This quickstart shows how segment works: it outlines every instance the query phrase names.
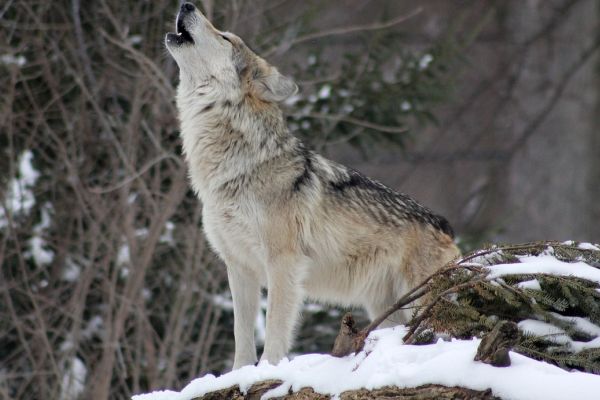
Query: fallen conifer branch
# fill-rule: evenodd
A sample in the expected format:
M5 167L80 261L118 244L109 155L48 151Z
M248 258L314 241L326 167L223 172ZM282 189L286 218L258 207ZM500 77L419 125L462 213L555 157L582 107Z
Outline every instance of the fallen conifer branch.
M536 242L517 245L499 246L473 252L433 274L399 300L383 314L360 331L355 327L351 315L345 315L332 355L343 356L362 350L365 339L371 331L394 312L421 298L419 310L408 324L409 330L404 337L404 343L417 344L430 343L440 337L468 338L488 336L501 320L519 327L520 335L511 336L514 340L500 345L528 356L554 364L566 369L575 369L600 374L600 281L591 277L596 270L600 273L600 251L595 246L553 242ZM487 354L484 358L493 363L503 364L507 361L499 355ZM515 264L523 264L524 269L528 262L535 262L539 270L525 269L521 272ZM578 268L585 268L587 275L575 274ZM566 271L556 272L558 266Z

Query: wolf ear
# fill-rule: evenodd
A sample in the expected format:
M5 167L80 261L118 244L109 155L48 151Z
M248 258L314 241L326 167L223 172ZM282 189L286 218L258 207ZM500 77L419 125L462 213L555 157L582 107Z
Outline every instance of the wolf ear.
M298 87L293 80L280 74L275 67L269 67L266 73L260 74L253 81L254 93L259 99L269 102L280 102L297 93Z

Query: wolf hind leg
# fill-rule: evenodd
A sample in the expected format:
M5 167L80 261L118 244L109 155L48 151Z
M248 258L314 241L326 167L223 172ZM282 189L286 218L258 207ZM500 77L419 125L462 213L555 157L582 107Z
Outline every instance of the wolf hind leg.
M380 316L385 312L398 300L407 293L407 286L405 281L400 281L392 279L387 280L385 284L380 285L377 289L372 291L371 295L366 300L365 308L371 321ZM381 328L391 327L407 323L412 315L412 308L405 308L412 306L409 305L404 308L396 311L386 318L379 326Z
M395 312L385 319L379 326L379 328L384 328L391 327L406 323L410 320L411 314L411 309L402 309ZM395 301L383 302L375 302L377 301L369 303L365 308L371 321L378 317L388 310Z

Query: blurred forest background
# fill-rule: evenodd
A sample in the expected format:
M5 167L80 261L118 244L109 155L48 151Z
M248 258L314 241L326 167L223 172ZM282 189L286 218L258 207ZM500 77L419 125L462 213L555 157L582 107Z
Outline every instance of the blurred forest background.
M0 6L0 290L0 399L119 399L152 389L181 387L194 377L231 368L233 344L231 309L225 269L208 248L202 234L201 206L190 191L180 149L174 94L178 70L163 46L164 33L173 30L178 1L116 0L4 0ZM415 198L450 219L465 250L487 243L542 239L600 241L600 3L596 0L350 0L328 1L258 0L203 0L197 2L218 28L237 33L258 53L299 82L301 93L285 103L291 129L319 152L354 167ZM295 352L329 351L338 325L340 311L307 304ZM256 334L261 343L261 312Z

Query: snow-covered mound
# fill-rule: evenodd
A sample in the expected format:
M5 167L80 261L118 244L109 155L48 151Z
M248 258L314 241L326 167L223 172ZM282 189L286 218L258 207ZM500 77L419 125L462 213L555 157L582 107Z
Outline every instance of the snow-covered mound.
M407 332L404 326L373 331L368 339L364 350L357 354L341 358L320 354L299 355L292 360L283 360L277 367L266 363L245 367L218 377L208 375L194 380L180 392L170 391L160 391L148 394L134 396L134 400L188 400L213 391L238 385L243 392L253 384L265 380L275 379L283 381L282 385L266 393L263 398L281 396L305 387L311 387L317 392L336 396L345 391L363 388L373 389L385 386L412 387L428 384L438 384L446 386L459 386L476 390L491 389L496 396L505 399L525 400L530 399L560 399L597 400L600 395L600 376L581 372L568 372L555 366L511 352L512 365L504 369L473 361L480 339L441 341L430 345L403 345L401 337Z
M442 314L453 306L455 311L471 307L473 321L464 324L469 330L440 329L438 333L465 338L489 332L484 322L491 318L497 320L494 300L500 297L499 310L514 310L514 319L531 349L521 341L518 348L520 352L555 362L558 366L511 352L511 366L500 368L474 361L480 339L439 341L418 345L402 342L408 329L403 326L373 331L367 339L363 351L341 358L323 354L307 354L284 360L276 366L265 363L240 369L217 377L209 375L194 380L180 392L162 391L135 396L133 400L190 400L208 393L237 386L242 393L261 382L276 380L283 383L264 394L262 398L278 397L306 388L335 397L343 392L364 389L371 390L391 386L402 388L413 388L423 385L455 386L480 391L490 389L498 398L519 400L532 399L600 399L600 375L572 370L570 364L587 371L597 371L597 350L600 345L600 326L597 319L597 302L600 298L600 247L594 244L560 243L507 246L479 251L458 261L455 267L439 278L445 285L437 289L444 291L450 286L464 283L466 278L488 290L481 299L469 298L478 295L478 290L452 293L445 303L440 303ZM462 321L460 311L441 316L429 326L443 327L445 319L452 324ZM506 295L519 292L519 296L506 304L502 302ZM485 311L473 308L476 303L483 303ZM571 294L566 300L560 298L563 291ZM432 308L429 318L436 318L436 309ZM574 315L569 313L572 307L578 312ZM538 347L532 346L537 340L541 343ZM429 287L437 288L435 280Z

